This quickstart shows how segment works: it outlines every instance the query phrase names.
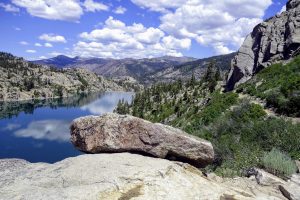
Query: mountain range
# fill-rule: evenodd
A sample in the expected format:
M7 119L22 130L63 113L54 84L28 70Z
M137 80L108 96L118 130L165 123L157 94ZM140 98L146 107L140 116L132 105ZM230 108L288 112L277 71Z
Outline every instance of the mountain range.
M178 57L166 56L154 58L133 59L133 58L120 59L100 58L86 58L76 57L72 58L67 56L61 55L53 58L41 60L32 61L33 63L42 65L51 66L58 68L83 68L108 78L122 79L130 77L143 84L150 84L156 81L164 82L165 81L171 81L180 78L185 79L189 79L194 72L196 78L200 78L205 70L208 63L214 60L221 69L227 72L230 68L231 59L237 54L233 53L232 54L210 57L211 58L198 59L190 57Z

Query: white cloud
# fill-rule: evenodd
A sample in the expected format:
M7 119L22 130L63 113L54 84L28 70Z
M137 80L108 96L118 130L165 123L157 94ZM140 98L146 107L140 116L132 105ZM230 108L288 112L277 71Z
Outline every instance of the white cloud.
M21 41L20 44L23 45L29 45L29 43L25 41Z
M8 4L0 3L0 7L1 7L7 12L13 12L13 13L21 11L19 9L19 8L16 7L11 4Z
M123 14L128 10L124 7L120 6L116 8L113 12L116 14Z
M193 39L202 45L213 47L216 54L227 53L237 50L243 41L246 35L250 33L255 25L261 21L265 11L272 3L272 0L225 0L221 1L205 0L154 0L150 1L146 0L130 0L134 3L143 8L147 8L153 11L163 12L160 18L162 24L158 27L166 33L178 39L183 38L188 38Z
M286 11L286 5L284 5L281 10L280 10L278 14L280 14L285 11Z
M39 47L43 46L39 43L35 43L35 46Z
M44 120L40 121L34 121L29 124L27 128L18 130L13 134L18 137L28 138L29 137L40 140L44 140L55 141L64 142L69 141L70 136L69 131L69 126L70 122L66 121L58 120Z
M45 56L40 56L39 59L47 59L47 57Z
M158 43L160 40L165 34L160 29L151 27L149 28L143 32L139 33L138 32L135 36L138 41L144 43L152 44L154 43Z
M120 99L124 99L126 101L131 102L133 94L134 93L127 93L126 92L118 94L114 93L107 93L103 96L97 100L93 102L83 106L80 109L84 111L89 111L91 114L96 115L102 115L106 113L113 112L113 111L118 103L118 102Z
M174 49L189 49L191 46L191 39L185 38L187 39L178 39L172 36L168 36L163 38L163 43L165 44L167 48Z
M45 43L44 46L50 48L54 46L50 43Z
M64 54L56 51L54 51L48 54L49 55L52 57L59 56L57 55L62 55Z
M11 131L15 130L21 127L21 124L13 123L9 123L6 125L7 126L1 129L2 130L7 131L5 130Z
M14 27L15 30L17 31L21 31L22 29L18 27Z
M50 42L56 42L65 43L67 42L65 38L64 37L64 36L57 35L53 34L41 34L43 35L39 36L39 39L42 40Z
M153 57L166 55L181 56L180 50L189 48L191 44L191 40L186 38L181 39L165 36L165 33L159 29L151 27L147 28L140 24L135 23L129 26L122 22L111 17L109 17L105 22L102 29L96 29L90 32L84 32L79 35L85 41L80 41L74 45L73 50L74 56L79 55L85 57L110 57L119 58L132 57L136 58L147 57Z
M167 10L167 9L180 7L180 6L184 4L187 0L150 0L131 0L133 3L143 8L148 8L153 11L166 12Z
M109 9L110 8L106 5L102 3L96 2L92 0L85 0L83 4L83 7L84 5L86 11L88 12L103 11L108 11Z
M12 3L27 10L27 12L33 16L39 17L52 20L76 21L78 21L83 13L83 11L78 0L25 0L12 0Z
M36 53L36 50L32 50L30 49L25 51L28 53Z

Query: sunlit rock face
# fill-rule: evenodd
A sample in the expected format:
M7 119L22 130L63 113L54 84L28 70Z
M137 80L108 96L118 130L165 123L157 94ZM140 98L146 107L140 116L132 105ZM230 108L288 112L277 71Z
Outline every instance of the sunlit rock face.
M187 164L169 161L164 159L152 158L134 154L124 153L120 154L107 154L85 155L67 159L53 164L39 163L30 163L23 160L13 159L0 160L0 199L7 200L32 199L37 200L50 199L61 200L65 199L96 200L127 200L131 199L142 200L175 200L179 199L194 200L203 200L238 199L253 200L257 199L272 200L281 200L285 199L279 190L274 187L264 187L256 183L256 181L246 178L223 179L214 175L205 176L197 169Z
M91 116L75 119L71 125L71 140L75 147L83 152L92 153L107 153L131 152L149 155L156 157L187 162L198 167L204 167L213 162L214 156L214 152L212 144L205 140L190 135L178 129L168 126L160 124L155 124L142 119L127 115L120 115L111 113L100 116Z
M227 90L233 90L236 86L249 80L254 74L276 62L286 61L300 54L300 0L290 0L287 4L287 11L275 16L256 26L251 34L247 36L236 57L232 61L232 65L227 82Z

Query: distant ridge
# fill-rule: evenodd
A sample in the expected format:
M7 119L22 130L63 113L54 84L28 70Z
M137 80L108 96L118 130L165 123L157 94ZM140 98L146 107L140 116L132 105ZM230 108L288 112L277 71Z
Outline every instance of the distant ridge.
M158 81L160 82L171 81L180 78L185 79L189 79L194 72L199 79L206 68L208 63L215 59L218 65L224 72L229 70L231 59L237 54L233 53L232 54L216 56L202 59L198 59L190 57L181 57L165 56L153 58L146 58L138 59L128 58L122 59L100 58L86 58L76 57L72 58L67 56L61 55L48 59L33 61L33 63L61 68L83 68L108 78L125 79L129 77L134 79L143 84L148 85Z

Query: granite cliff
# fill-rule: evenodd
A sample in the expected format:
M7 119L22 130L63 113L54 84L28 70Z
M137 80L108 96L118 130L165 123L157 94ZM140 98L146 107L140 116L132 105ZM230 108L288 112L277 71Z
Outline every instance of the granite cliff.
M238 53L232 61L232 66L228 77L226 89L229 90L233 90L238 85L247 81L256 73L272 64L279 62L287 62L292 58L300 54L300 0L289 0L286 6L287 10L259 24L254 28L252 33L247 36L243 44L239 50Z

